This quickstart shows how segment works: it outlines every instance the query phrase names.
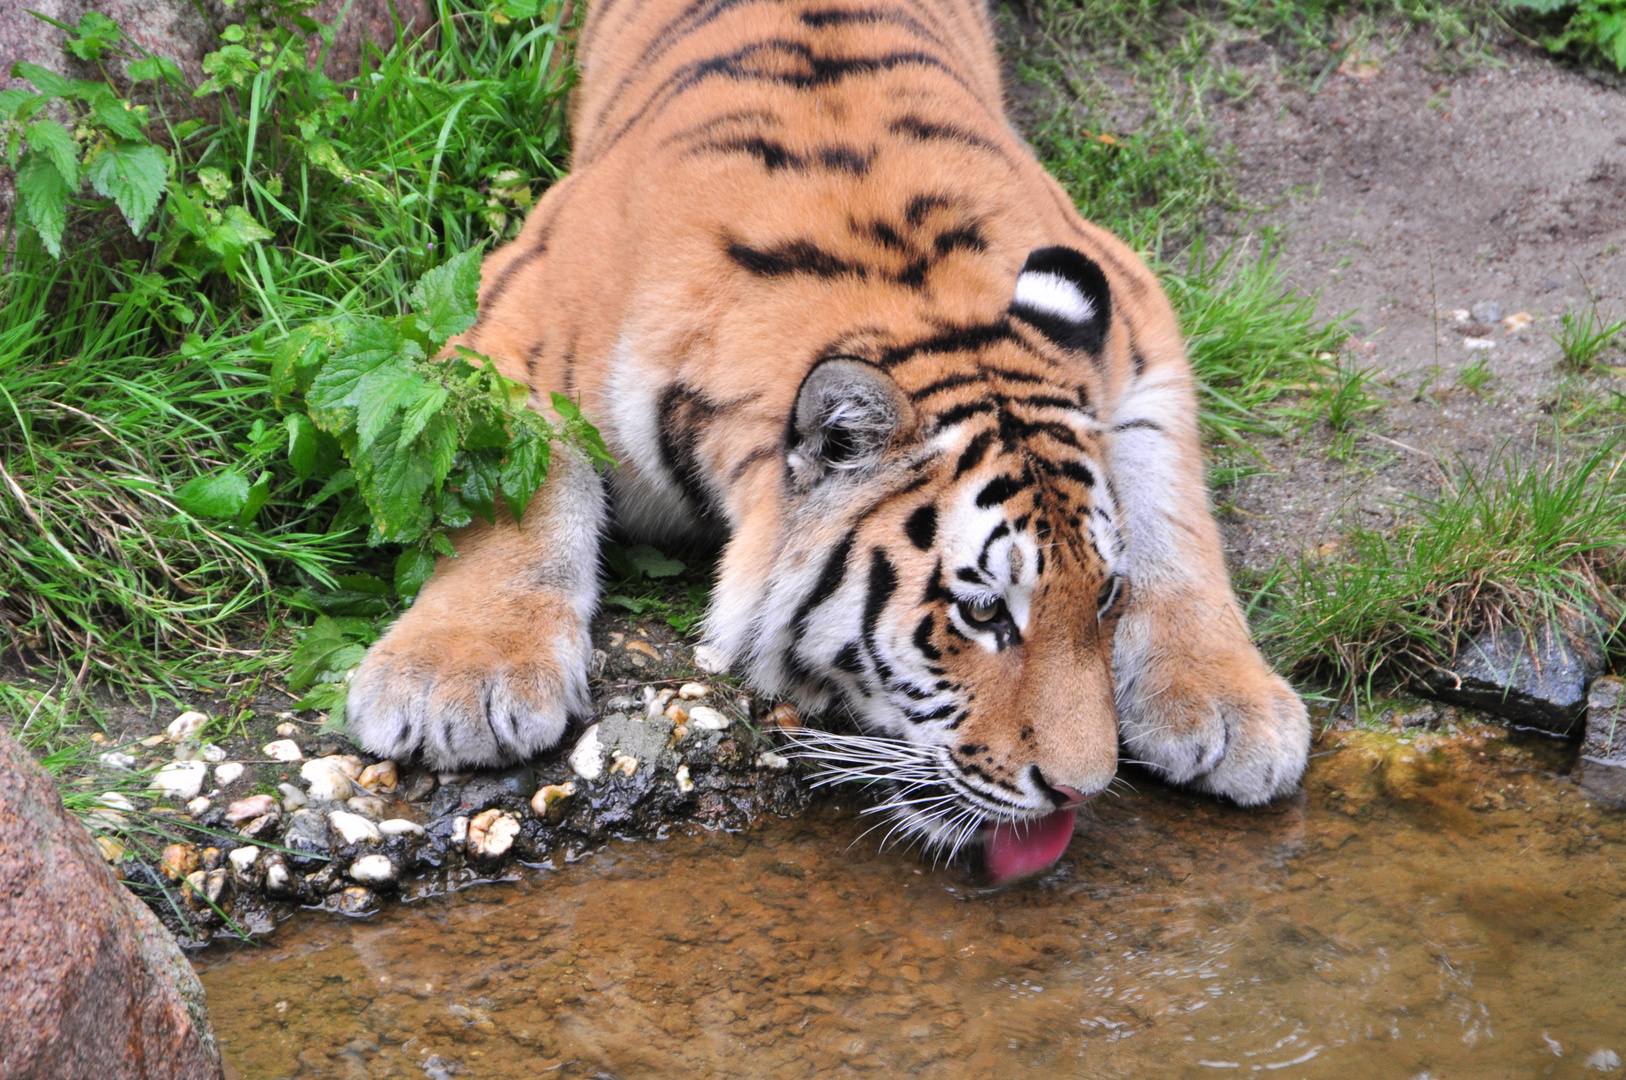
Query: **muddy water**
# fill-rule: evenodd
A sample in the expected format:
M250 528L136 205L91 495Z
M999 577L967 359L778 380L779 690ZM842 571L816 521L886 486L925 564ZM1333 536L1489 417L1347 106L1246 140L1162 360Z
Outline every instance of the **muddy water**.
M1412 740L1349 734L1318 746L1303 798L1264 812L1237 811L1135 779L1139 791L1103 801L1048 877L1000 892L981 891L958 870L932 870L905 853L877 854L847 800L751 833L675 836L661 843L615 845L571 863L356 921L316 915L285 925L267 945L216 949L199 958L215 1024L236 1077L816 1077L905 1074L931 1078L1263 1075L1312 1078L1584 1077L1626 1050L1626 814L1591 805L1568 780L1565 747L1480 733Z

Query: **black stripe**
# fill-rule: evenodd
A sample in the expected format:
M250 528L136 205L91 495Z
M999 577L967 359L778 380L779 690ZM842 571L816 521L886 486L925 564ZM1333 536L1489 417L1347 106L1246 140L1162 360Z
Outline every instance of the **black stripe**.
M832 665L839 670L854 675L862 674L864 670L859 651L859 643L856 639L846 643L841 647L832 659Z
M992 402L984 400L977 400L956 405L939 415L934 426L934 431L940 431L952 426L972 416L995 411L996 406Z
M730 483L738 482L752 465L761 460L777 457L780 451L778 447L764 446L753 450L730 471L729 477Z
M958 459L953 479L957 480L965 473L980 464L994 438L994 433L990 430L984 430L976 435L967 445Z
M936 393L961 386L985 381L983 375L979 372L973 373L961 373L947 376L910 393L911 399L918 402Z
M905 531L912 543L919 549L924 550L929 549L934 541L937 527L937 508L929 504L920 507L912 513L906 522Z
M799 639L805 631L805 622L810 613L830 597L840 585L845 576L847 563L854 541L854 534L850 531L831 552L811 593L805 597L795 612L791 623L795 637Z
M905 136L921 141L946 141L991 152L1005 159L1004 149L987 138L953 124L927 120L915 114L907 114L891 121L887 127L891 133Z
M1001 521L986 537L977 561L978 568L986 574L989 570L987 563L993 544L1011 532L1008 522Z
M955 327L918 341L886 350L879 359L879 366L888 369L902 364L921 354L939 354L957 352L980 351L995 343L1007 341L1019 341L1007 322L1002 319L996 322L962 327Z
M662 461L670 477L680 488L690 503L703 515L717 516L710 494L703 482L703 471L698 455L698 445L710 424L726 408L692 388L680 383L672 383L659 395L657 415L658 438Z
M941 660L941 653L932 642L931 638L935 628L935 617L929 612L922 619L918 625L913 636L913 643L921 654L929 660Z
M1116 433L1128 430L1142 429L1156 431L1160 433L1164 431L1163 427L1156 422L1148 419L1137 419L1114 425L1111 430Z
M877 673L884 679L890 678L891 672L889 667L876 651L875 633L881 614L897 587L898 580L895 569L882 548L873 548L862 621L864 643Z
M1007 475L1001 475L990 480L979 492L975 499L975 504L980 508L987 508L1001 505L1027 488L1031 482L1030 476L1015 477Z
M914 722L923 723L942 719L955 711L959 707L957 702L951 701L926 712L920 712L913 710L907 711L906 715Z
M811 274L826 279L844 276L853 276L862 280L868 276L868 267L845 260L805 239L786 242L767 249L754 248L738 241L729 241L725 238L727 255L737 264L754 275L762 277L775 277L802 274Z

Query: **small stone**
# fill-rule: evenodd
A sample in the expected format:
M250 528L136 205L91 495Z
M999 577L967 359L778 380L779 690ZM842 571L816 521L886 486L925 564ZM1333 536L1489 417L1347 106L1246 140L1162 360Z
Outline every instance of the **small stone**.
M381 906L379 898L372 890L358 886L344 889L339 901L339 912L351 916L361 916L375 913Z
M243 775L245 768L241 763L226 761L216 766L214 773L215 785L222 786L230 785Z
M179 880L200 869L200 859L197 850L189 844L176 843L167 846L163 851L160 860L160 869L170 880Z
M148 788L179 800L186 801L198 796L207 774L207 765L201 761L167 762L153 774Z
M1516 334L1528 329L1534 322L1533 316L1528 312L1518 312L1507 316L1501 321L1508 334Z
M686 794L691 792L695 789L695 785L690 775L689 765L685 764L679 766L675 772L675 779L677 788L680 793Z
M1586 1059L1586 1067L1599 1072L1611 1072L1621 1067L1622 1061L1621 1057L1615 1050L1604 1048L1598 1048Z
M424 770L419 770L409 776L401 796L406 801L414 803L421 802L432 795L437 783L436 776Z
M104 768L126 770L133 769L137 763L137 759L132 755L117 751L102 752L98 757L98 761Z
M226 750L212 743L206 743L202 746L200 755L203 760L210 763L216 763L223 762L228 757Z
M690 710L689 726L711 731L723 731L729 726L729 719L719 711L708 707L700 706Z
M313 809L302 809L291 814L284 838L285 844L296 851L314 853L325 853L331 846L326 816Z
M686 725L690 715L690 709L680 702L673 702L663 715L676 726Z
M512 815L498 809L481 812L469 821L467 839L469 853L477 858L494 859L499 858L507 852L520 831L520 824Z
M394 760L384 760L368 766L361 771L357 779L362 787L375 792L394 792L399 784L398 769Z
M262 849L253 845L244 845L233 850L227 857L233 875L241 885L252 886L255 880L254 871Z
M695 648L693 655L694 666L707 673L716 674L726 671L729 665L726 657L720 650L708 645L700 645Z
M1626 805L1626 681L1614 676L1605 676L1594 680L1589 691L1585 731L1577 770L1580 784L1586 795L1610 803Z
M319 802L343 802L356 794L354 785L341 766L331 758L325 757L306 762L301 768L301 776L309 784L308 797Z
M1482 350L1488 350L1496 348L1496 342L1491 338L1468 336L1463 338L1463 344L1465 348L1471 351Z
M126 851L126 846L116 839L106 836L97 836L96 841L99 851L106 862L115 866L124 858Z
M128 814L135 811L135 806L127 796L117 792L106 792L98 796L96 803L83 820L86 827L96 831L112 832L121 830L128 825Z
M200 818L210 810L212 806L211 800L203 795L189 801L186 805L187 813L195 819Z
M262 749L266 756L274 761L290 762L303 760L303 754L298 745L291 740L283 739L266 744Z
M166 728L165 737L174 743L191 738L204 728L210 721L210 717L202 712L186 711L174 718Z
M275 729L276 734L285 738L290 738L297 735L300 729L296 724L289 722L284 722L277 725Z
M369 854L356 859L349 868L348 873L353 880L366 884L382 884L392 882L396 879L396 870L389 857L379 854Z
M604 748L598 739L599 725L595 724L587 728L569 756L569 764L576 774L586 780L595 780L602 774L604 763Z
M461 846L466 844L468 837L470 818L464 815L458 815L453 818L450 842L453 846Z
M220 848L215 846L210 846L203 849L201 856L202 868L207 871L211 871L222 866L224 862L224 855Z
M298 887L295 877L281 853L273 852L266 856L265 865L265 888L267 893L274 897L284 897L297 895Z
M623 648L630 654L628 658L640 666L646 666L639 663L638 655L642 655L655 662L659 662L663 659L657 649L647 641L638 640L627 643Z
M534 815L539 819L555 823L562 819L569 799L577 792L574 783L567 782L561 784L547 785L538 789L531 801L531 807Z
M274 811L252 819L239 830L239 834L249 839L260 840L270 840L275 836L280 820L281 815Z
M397 818L384 820L378 823L378 829L383 836L398 836L407 835L422 836L427 833L423 826L410 820Z
M349 844L381 840L381 834L378 826L366 818L344 811L334 811L327 816L330 826L340 836L344 843Z
M760 768L766 768L776 770L787 770L790 766L790 760L783 755L770 751L765 751L757 756L756 765Z
M232 802L226 809L225 818L229 824L236 825L273 812L277 807L276 800L268 794L259 794Z
M97 743L106 743L106 735L100 732L91 733L90 741Z
M166 736L162 734L157 734L140 740L140 745L150 748L155 747L166 741Z
M704 684L696 682L690 682L682 685L678 691L678 697L687 701L693 701L703 699L711 693L710 688Z
M349 779L355 782L359 778L363 769L363 764L360 758L354 755L348 755L332 754L320 759L329 762Z
M1587 705L1587 687L1602 670L1602 649L1587 633L1576 638L1549 621L1528 629L1506 625L1494 633L1484 632L1460 650L1451 672L1435 672L1426 678L1429 695L1497 715L1512 723L1542 728L1558 734L1567 734L1579 724Z
M800 729L802 725L798 711L794 705L788 702L783 702L776 705L769 713L767 719L769 725L783 730L792 731Z
M282 783L278 785L278 790L281 795L283 807L290 812L300 809L308 805L309 800L303 791L293 783Z
M620 773L627 777L631 777L635 774L638 767L638 760L634 757L617 751L613 756L609 769L610 773Z
M172 760L179 761L202 761L201 745L192 740L186 740L176 744L172 754Z
M1483 323L1495 323L1501 321L1503 314L1501 306L1498 302L1491 300L1486 300L1473 305L1470 311L1471 317L1476 321Z
M378 797L369 795L359 795L346 800L346 805L356 813L377 820L381 819L386 811L386 803Z

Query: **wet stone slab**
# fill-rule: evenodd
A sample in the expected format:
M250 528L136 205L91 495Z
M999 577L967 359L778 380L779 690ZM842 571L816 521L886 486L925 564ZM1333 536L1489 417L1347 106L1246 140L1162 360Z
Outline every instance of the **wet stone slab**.
M1593 683L1589 696L1586 728L1576 772L1582 787L1589 795L1626 807L1626 681L1612 676L1598 679Z
M997 891L861 836L872 823L846 795L746 832L678 828L662 843L611 843L496 883L389 908L367 921L309 913L253 949L223 943L197 956L227 1061L244 1077L803 1077L908 1075L928 1078L1279 1075L1304 1080L1412 1077L1591 1076L1626 1049L1626 815L1595 802L1571 780L1574 744L1465 723L1448 732L1330 732L1316 748L1303 796L1250 811L1164 788L1138 773L1119 797L1097 801L1060 863L1040 880Z

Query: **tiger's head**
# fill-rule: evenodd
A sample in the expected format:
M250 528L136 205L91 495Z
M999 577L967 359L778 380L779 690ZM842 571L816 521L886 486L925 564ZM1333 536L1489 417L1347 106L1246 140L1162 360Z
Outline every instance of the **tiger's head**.
M874 334L852 334L819 357L801 382L785 436L785 503L770 582L751 612L749 635L735 654L757 684L814 708L845 707L863 735L807 734L803 747L835 779L875 779L893 785L881 808L894 818L893 831L948 854L979 838L992 877L1012 877L1050 865L1067 845L1075 808L1111 783L1119 754L1111 657L1114 625L1127 596L1116 502L1096 410L1111 325L1111 292L1100 266L1076 250L1060 247L1037 250L1027 258L1005 307L985 323L951 326L901 341Z

